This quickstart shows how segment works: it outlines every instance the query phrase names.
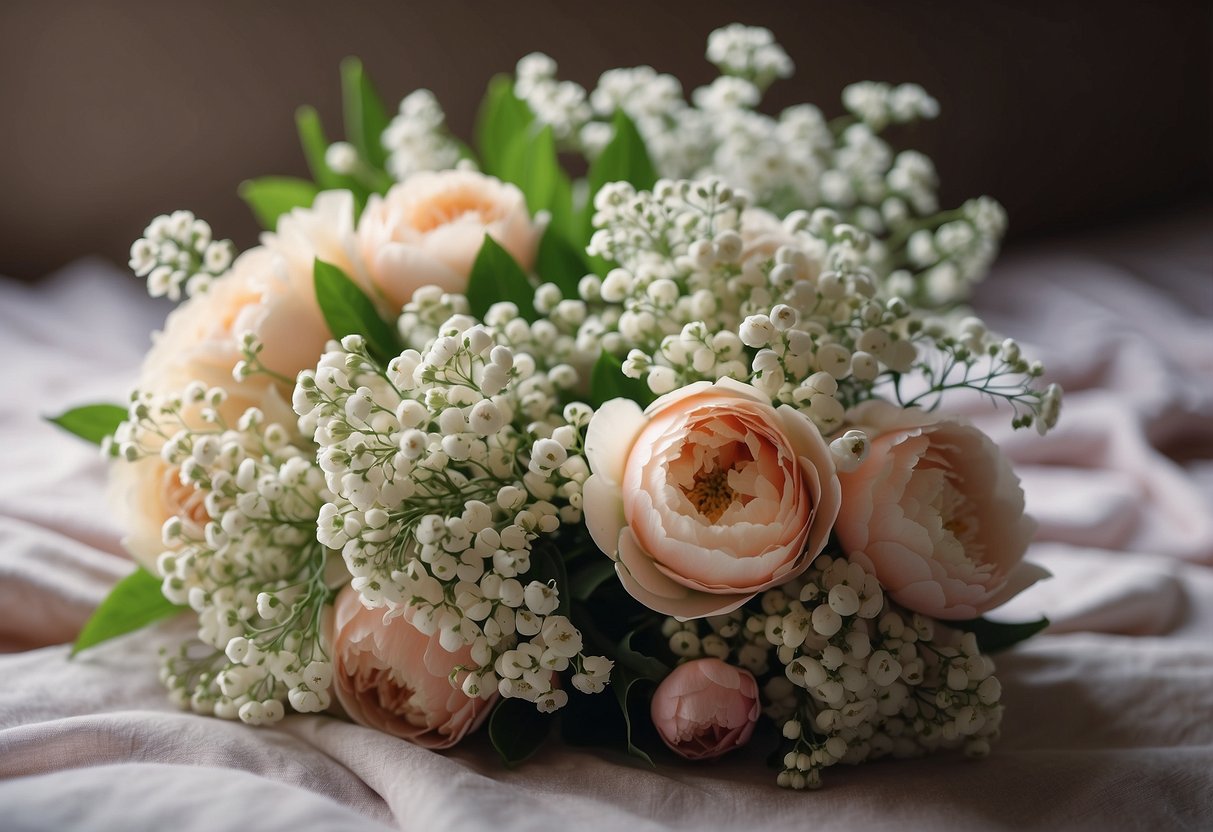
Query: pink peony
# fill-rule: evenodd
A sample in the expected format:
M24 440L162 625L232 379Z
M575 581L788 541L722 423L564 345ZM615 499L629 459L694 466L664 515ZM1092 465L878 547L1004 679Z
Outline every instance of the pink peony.
M433 749L449 748L480 726L490 711L497 694L488 699L470 698L449 680L455 666L472 664L470 646L448 653L439 643L438 635L427 636L416 629L405 617L395 617L385 623L383 609L367 609L358 593L347 585L335 601L333 640L334 690L339 704L355 722Z
M420 286L435 285L448 292L463 292L486 233L511 254L526 271L532 267L536 255L541 229L532 223L522 192L515 186L474 171L452 170L417 174L395 186L383 197L372 196L359 222L358 237L373 288L398 311Z
M584 487L584 511L588 529L597 545L614 559L621 583L633 597L655 611L688 619L732 611L760 592L801 574L825 545L840 504L840 491L830 450L811 420L790 407L773 408L768 397L749 385L724 378L716 383L697 382L657 399L644 413L634 402L620 398L606 403L593 417L587 432L586 457L593 473Z
M715 758L744 745L749 741L761 711L756 680L748 671L734 667L714 658L704 658L680 665L662 681L655 692L651 705L651 715L653 723L665 744L682 757L694 760Z
M913 611L941 619L961 620L975 617L999 605L1048 574L1044 569L1022 560L1036 527L1024 513L1024 495L1009 463L987 436L965 421L950 419L915 409L903 409L882 401L869 401L851 413L852 426L865 431L871 439L870 453L854 472L840 474L844 502L834 528L846 555L872 572L895 601Z

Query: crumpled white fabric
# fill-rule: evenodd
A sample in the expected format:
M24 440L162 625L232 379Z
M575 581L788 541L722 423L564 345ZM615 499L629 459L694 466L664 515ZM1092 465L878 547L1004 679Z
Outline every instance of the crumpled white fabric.
M444 756L327 716L292 716L273 729L256 729L181 712L169 706L156 679L156 650L189 627L187 621L171 621L67 660L67 642L116 578L130 569L102 497L103 467L94 450L40 422L38 415L87 401L121 399L164 308L140 298L139 282L96 263L79 264L35 289L0 283L0 355L6 356L6 396L0 399L0 646L0 755L0 827L13 830L300 829L627 829L897 830L1213 828L1213 294L1213 214L1205 210L1176 225L1040 247L1007 257L977 298L986 320L1041 357L1068 390L1062 425L1048 438L1006 430L1007 413L972 412L1014 458L1041 529L1030 556L1055 573L998 612L1007 621L1049 614L1050 631L998 659L1007 711L1004 735L990 759L975 763L953 755L830 770L819 794L790 793L776 788L760 742L716 764L688 765L663 756L655 771L613 751L571 749L555 741L516 770L501 767L482 735Z

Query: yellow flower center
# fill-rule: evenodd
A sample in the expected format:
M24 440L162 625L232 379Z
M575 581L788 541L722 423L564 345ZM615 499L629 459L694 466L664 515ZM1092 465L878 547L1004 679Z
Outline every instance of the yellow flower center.
M731 469L717 469L697 474L692 488L683 492L700 515L714 523L730 507L738 495L728 484L728 475Z

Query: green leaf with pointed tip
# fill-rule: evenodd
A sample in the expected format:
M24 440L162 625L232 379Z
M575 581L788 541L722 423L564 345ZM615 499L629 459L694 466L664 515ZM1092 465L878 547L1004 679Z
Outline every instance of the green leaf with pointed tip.
M321 189L331 189L345 187L344 179L331 170L325 161L325 157L329 144L317 111L312 106L302 106L296 112L296 125L304 155L314 180Z
M551 225L567 236L571 229L572 209L572 190L570 180L560 165L552 127L545 125L537 133L530 129L525 130L512 139L504 158L501 178L517 185L526 197L528 207L532 214L545 210L551 215Z
M106 437L112 436L119 425L126 420L128 413L126 408L111 404L94 404L72 408L57 416L46 417L48 421L73 434L92 443L100 445Z
M941 621L943 625L966 632L975 633L981 651L987 653L995 653L1009 648L1032 637L1047 628L1050 622L1045 616L1035 622L1003 623L980 618L962 621Z
M614 135L598 158L591 164L587 175L588 198L583 210L580 224L583 239L588 242L593 233L592 222L594 211L594 199L598 191L609 182L627 181L639 191L652 189L658 177L645 143L634 123L623 111L618 110L613 121ZM589 264L596 274L603 276L609 271L610 263L602 258L596 256L589 258Z
M476 141L482 163L482 169L487 173L501 177L505 154L515 137L525 133L534 120L534 116L527 104L516 97L513 90L513 82L508 76L498 75L491 80L479 110L475 130Z
M382 135L389 123L389 117L380 97L375 90L360 60L351 56L341 63L342 93L346 136L358 151L363 160L375 169L382 170L385 166L387 154L381 140Z
M338 340L347 335L354 334L363 336L371 355L384 364L402 351L402 345L395 329L381 318L372 300L338 267L316 258L314 265L314 284L317 301L326 323L334 338Z
M626 181L639 190L650 190L655 184L658 177L644 141L634 123L623 111L618 110L613 120L614 133L612 139L590 166L587 178L589 185L588 213L592 214L593 198L602 186L610 182Z
M566 299L575 299L579 297L578 285L583 277L589 273L589 267L583 254L553 225L549 225L541 239L536 258L536 272L543 281L555 284Z
M644 628L638 628L629 632L622 638L617 646L616 659L637 676L656 682L661 680L671 672L671 668L658 659L640 652L632 646L633 638Z
M591 373L590 392L590 405L598 409L606 402L616 398L627 398L645 407L654 400L655 396L643 379L633 379L623 374L621 360L605 351L600 356Z
M161 591L161 579L140 567L118 582L89 619L80 633L71 650L72 657L83 650L122 635L132 632L187 609L171 602L164 597Z
M512 767L526 760L539 750L549 735L553 720L552 715L538 712L534 704L519 698L508 698L500 701L489 717L488 733L491 743L507 767Z
M247 203L264 229L275 231L279 217L298 207L306 208L311 206L319 189L313 182L293 177L277 176L268 176L242 182L238 190L239 196Z
M533 323L539 317L534 307L534 288L522 268L507 250L486 234L482 245L473 263L468 283L466 295L471 313L482 321L490 306L498 302L512 302L517 306L520 316Z
M645 689L653 685L653 681L646 677L631 674L628 670L617 665L612 672L611 684L623 715L625 726L625 746L628 753L654 767L656 767L650 755L638 746L635 741L635 729L632 708L646 706L649 698L643 694ZM636 696L643 697L643 702L636 702ZM647 707L642 708L647 713Z

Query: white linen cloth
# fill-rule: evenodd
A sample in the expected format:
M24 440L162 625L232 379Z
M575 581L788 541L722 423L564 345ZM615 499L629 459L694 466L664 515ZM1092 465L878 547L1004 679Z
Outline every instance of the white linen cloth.
M66 645L115 579L130 570L104 499L104 467L95 449L40 422L40 416L83 402L121 400L164 307L141 298L139 282L97 262L81 262L34 289L0 282L0 353L5 359L5 394L0 401L0 650L0 740L0 827L9 830L305 830L748 829L752 830L1213 829L1213 228L1213 214L1204 210L1173 226L1029 249L1006 257L979 295L978 306L993 326L1020 339L1068 389L1063 422L1048 438L1006 430L1006 411L982 422L1014 458L1041 530L1030 555L1055 573L999 613L1009 620L1047 613L1055 622L1048 633L998 658L1007 712L1003 737L988 760L973 763L956 755L830 769L822 792L807 794L779 790L758 744L714 765L665 762L655 771L611 751L570 749L555 741L513 771L500 765L482 735L443 755L327 716L290 716L277 727L257 729L175 710L156 681L157 649L189 626L172 621L68 659Z

